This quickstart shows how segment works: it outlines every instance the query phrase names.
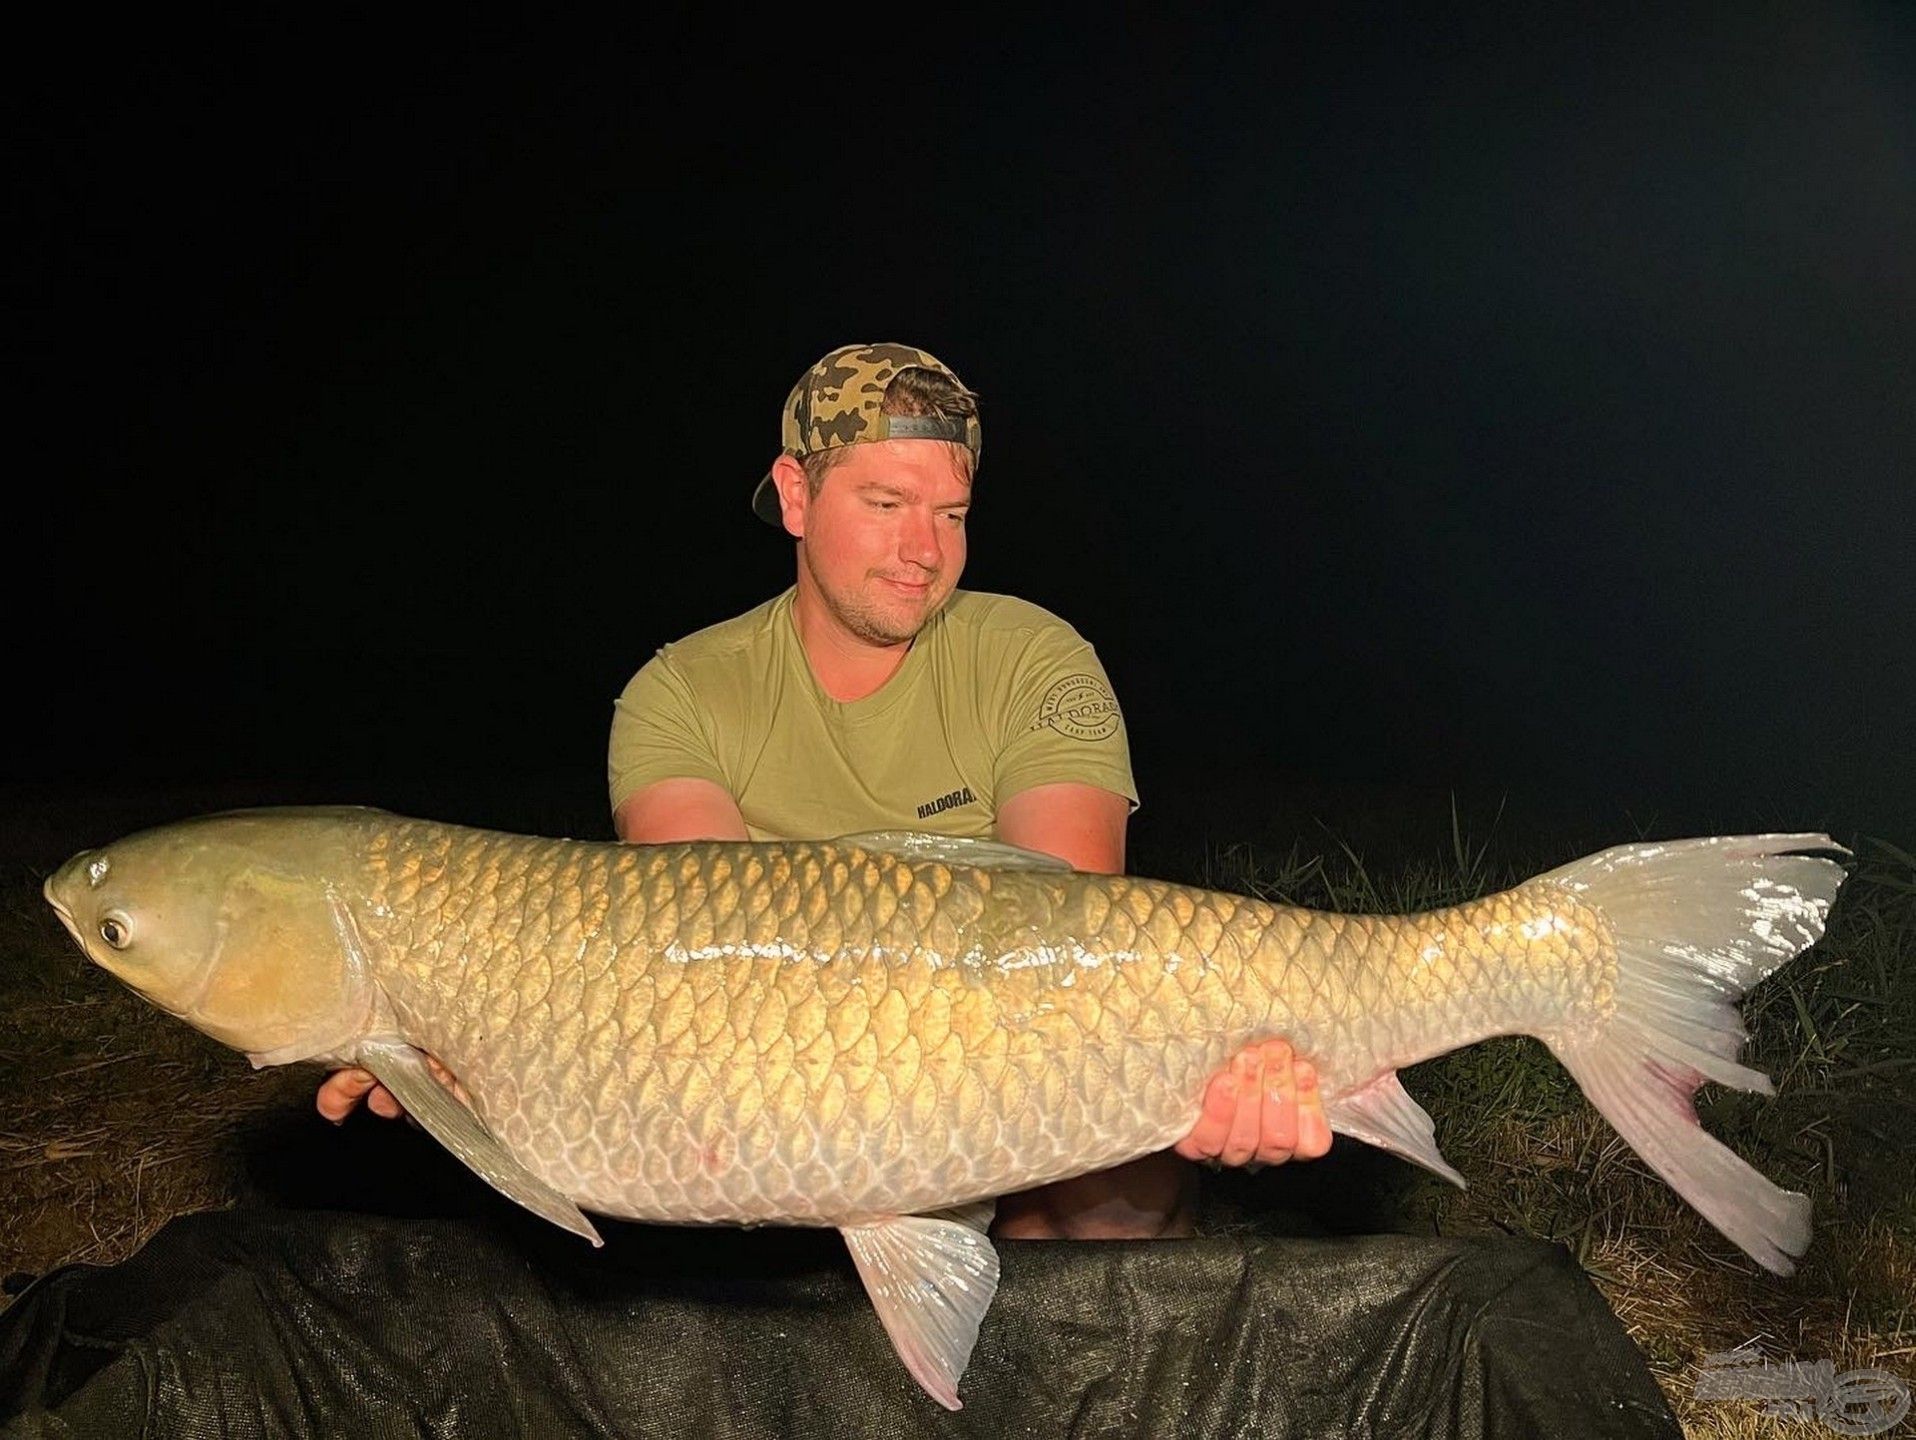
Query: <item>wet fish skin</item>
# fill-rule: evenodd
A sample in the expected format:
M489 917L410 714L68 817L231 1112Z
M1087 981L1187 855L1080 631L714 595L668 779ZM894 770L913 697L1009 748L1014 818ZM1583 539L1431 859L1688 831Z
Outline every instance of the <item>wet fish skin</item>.
M1246 1042L1281 1034L1316 1065L1331 1125L1458 1178L1436 1150L1430 1121L1395 1081L1399 1068L1499 1032L1545 1038L1618 1127L1684 1195L1764 1264L1783 1270L1808 1241L1807 1210L1696 1128L1688 1097L1704 1078L1765 1089L1764 1077L1733 1063L1743 1035L1730 1000L1816 938L1842 873L1832 862L1778 852L1832 845L1824 835L1749 837L1618 847L1485 899L1417 916L1339 916L1135 877L1088 875L1004 846L898 834L824 841L633 846L506 835L358 810L290 810L188 821L75 857L48 883L47 894L89 954L162 1006L267 1064L309 1058L370 1063L439 1136L503 1190L587 1234L577 1210L669 1222L835 1224L843 1229L902 1356L928 1390L950 1406L996 1270L972 1203L1165 1148L1191 1127L1206 1079ZM477 1125L408 1068L415 1047L442 1058L471 1094ZM133 931L123 949L100 938L109 911Z
M1494 937L1524 923L1518 902L1502 896L1464 908L1434 931L1402 919L1327 915L1131 877L915 862L852 843L591 846L408 824L379 833L370 847L360 931L403 1034L459 1074L490 1129L547 1180L598 1212L648 1220L813 1223L928 1210L1017 1190L1165 1148L1189 1129L1205 1081L1235 1049L1262 1034L1284 1034L1317 1064L1329 1099L1381 1072L1552 1012L1595 1020L1602 960L1593 916L1500 964ZM1439 958L1407 967L1394 958L1417 946L1442 945Z

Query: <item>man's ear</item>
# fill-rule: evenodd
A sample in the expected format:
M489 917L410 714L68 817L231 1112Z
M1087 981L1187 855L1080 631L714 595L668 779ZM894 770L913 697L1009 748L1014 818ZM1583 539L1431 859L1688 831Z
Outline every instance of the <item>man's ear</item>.
M806 509L809 498L808 482L801 464L791 456L781 454L773 464L771 475L780 500L783 524L788 533L797 538L804 538Z

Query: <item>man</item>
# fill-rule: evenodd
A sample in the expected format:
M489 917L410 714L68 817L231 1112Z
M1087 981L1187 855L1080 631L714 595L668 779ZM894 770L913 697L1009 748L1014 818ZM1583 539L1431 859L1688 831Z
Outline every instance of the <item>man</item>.
M966 557L965 520L982 441L975 397L941 361L910 346L883 344L839 347L805 372L785 403L782 452L753 495L753 511L797 540L796 585L759 608L662 649L633 679L617 702L607 762L617 835L627 842L818 837L875 830L915 829L987 837L1057 856L1083 871L1121 872L1128 815L1136 802L1121 714L1093 649L1059 619L1022 600L956 590ZM1311 1067L1273 1040L1247 1050L1209 1084L1198 1123L1174 1151L1000 1200L994 1232L1002 1237L1156 1237L1191 1233L1195 1173L1178 1158L1267 1163L1323 1155L1331 1143ZM340 1121L363 1096L378 1114L397 1115L398 1103L363 1070L335 1074L320 1090L320 1112Z

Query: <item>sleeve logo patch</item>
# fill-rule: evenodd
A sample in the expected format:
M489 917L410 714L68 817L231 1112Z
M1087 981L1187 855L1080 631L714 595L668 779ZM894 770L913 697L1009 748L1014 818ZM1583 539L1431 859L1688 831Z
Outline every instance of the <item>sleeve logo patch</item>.
M1116 732L1120 722L1120 712L1113 696L1100 679L1092 675L1080 673L1069 676L1052 686L1042 701L1033 730L1044 727L1077 739L1091 741L1106 739Z

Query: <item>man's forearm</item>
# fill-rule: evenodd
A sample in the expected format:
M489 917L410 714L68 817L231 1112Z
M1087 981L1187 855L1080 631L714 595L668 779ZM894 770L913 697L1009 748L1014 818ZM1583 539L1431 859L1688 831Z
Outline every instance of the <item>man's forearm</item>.
M639 790L622 802L614 816L615 834L627 843L658 844L692 840L745 840L751 838L741 811L733 795L713 781L690 777L660 780Z
M1118 874L1124 870L1126 830L1130 806L1126 797L1090 784L1063 782L1032 787L1006 799L999 807L996 818L997 838L1011 844L1058 857L1082 872Z

